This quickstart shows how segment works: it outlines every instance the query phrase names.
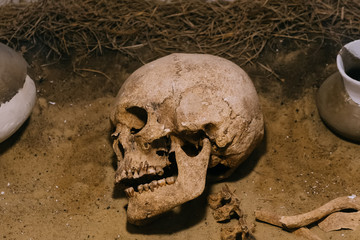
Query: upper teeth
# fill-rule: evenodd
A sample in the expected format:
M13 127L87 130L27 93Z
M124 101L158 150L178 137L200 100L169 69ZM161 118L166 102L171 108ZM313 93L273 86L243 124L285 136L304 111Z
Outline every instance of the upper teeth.
M116 178L116 182L120 182L123 179L132 179L130 178L136 179L141 177L145 175L145 174L154 175L158 174L156 175L162 176L164 173L164 171L162 167L158 166L154 167L155 166L148 166L146 163L145 166L138 169L134 168L126 170L122 170L120 174L117 174Z
M139 193L141 193L145 191L154 191L156 188L165 186L167 184L174 184L176 180L176 177L174 176L170 177L169 177L158 180L154 180L150 183L142 184L137 186L137 189ZM135 195L135 191L133 187L128 187L130 188L125 189L125 192L128 198L132 197Z

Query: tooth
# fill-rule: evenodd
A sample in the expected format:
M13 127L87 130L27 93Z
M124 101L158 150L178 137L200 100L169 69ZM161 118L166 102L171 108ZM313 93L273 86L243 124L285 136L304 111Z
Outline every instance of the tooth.
M120 182L121 178L122 179L120 175L116 174L115 179L116 184L117 183Z
M154 167L149 167L148 171L146 172L149 174L155 174L156 172Z
M175 182L175 177L171 176L173 177L167 177L166 179L166 183L169 184L174 184Z
M142 185L138 185L138 187L137 188L139 193L142 193L144 189L144 186Z
M153 180L149 185L151 191L155 191L153 190L158 187L158 182L155 180Z
M148 169L148 163L149 162L145 161L144 166L140 168L139 174L139 178L140 177L146 174Z
M166 184L166 183L165 179L162 179L158 180L158 185L161 186L165 186Z
M120 175L121 180L122 179L127 177L126 171L124 170L123 170Z
M128 179L129 178L133 178L133 175L130 169L127 174Z
M162 176L164 173L164 171L162 167L158 166L157 165L156 170L157 175Z
M139 172L139 177L144 176L142 175L146 174L147 171L143 168L141 168Z
M131 163L132 163L132 159L128 159L126 160L125 161L125 169L130 169Z
M139 177L141 177L146 174L147 170L147 167L146 170L144 166L143 168L140 168L139 175Z
M144 168L146 172L149 166L148 162L146 161L145 160L144 167Z
M133 197L135 192L133 187L132 187L125 189L125 192L127 196L127 197L131 198L129 197Z
M139 178L139 175L137 170L135 170L133 176L134 180L136 178Z
M124 169L121 173L122 174L116 174L115 178L115 182L117 183L121 181L121 180L126 178L127 177L126 172Z
M148 191L149 189L149 183L148 185L147 183L143 185L145 191Z
M129 189L125 189L124 191L127 197L130 198L130 194L128 190Z
M124 162L125 168L126 169L128 169L129 165L129 159L127 158L125 158L125 164Z

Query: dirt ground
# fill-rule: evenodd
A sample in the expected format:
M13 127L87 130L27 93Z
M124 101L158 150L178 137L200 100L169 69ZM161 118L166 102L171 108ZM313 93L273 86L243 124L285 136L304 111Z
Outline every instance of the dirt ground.
M269 64L279 79L259 65L248 65L244 67L254 81L260 98L266 125L265 138L248 160L228 180L208 185L203 195L144 227L137 227L126 223L126 197L114 188L115 156L112 150L110 136L112 129L109 119L109 114L114 97L127 76L142 64L117 54L108 54L93 58L83 63L77 73L73 73L71 61L53 62L25 56L32 67L29 74L35 80L38 91L38 101L30 118L18 132L0 145L0 238L5 239L175 239L220 239L220 229L227 225L218 223L213 219L212 211L207 204L207 195L218 191L227 183L241 201L241 208L247 216L247 222L257 239L301 239L293 234L271 225L255 221L254 211L262 209L285 215L291 215L307 212L339 196L360 195L360 149L358 144L347 141L332 133L322 122L316 108L315 97L320 84L336 70L335 61L338 48L330 45L301 47L290 47L289 43L279 41L272 49L268 49L257 61L265 66ZM360 231L344 230L327 233L312 225L311 230L323 239L359 239Z

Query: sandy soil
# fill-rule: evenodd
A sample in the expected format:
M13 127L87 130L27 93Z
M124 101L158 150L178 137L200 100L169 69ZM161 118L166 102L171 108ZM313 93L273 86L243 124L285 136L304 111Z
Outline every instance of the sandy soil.
M279 79L260 66L251 65L244 67L254 81L260 97L266 124L266 136L254 153L235 173L231 178L219 183L208 185L203 195L146 227L136 227L126 223L126 197L114 187L115 157L112 150L110 136L112 129L109 120L111 105L118 90L128 75L141 65L137 62L129 62L126 58L112 54L92 59L82 65L81 75L72 73L71 62L53 63L27 57L33 68L29 74L35 79L38 91L38 102L29 120L16 134L0 145L0 238L5 239L195 239L220 239L220 229L227 225L218 223L212 218L212 211L207 205L207 195L219 191L226 182L241 201L241 208L247 216L247 223L252 228L257 239L299 239L294 234L264 223L255 221L254 209L271 210L279 214L292 215L309 211L337 197L359 194L360 170L360 145L345 140L334 134L325 126L319 117L315 102L316 93L321 83L332 73L336 71L335 60L337 49L331 46L300 48L286 46L286 42L279 42L276 48L268 50L258 61L264 65L268 64L279 75ZM359 239L360 229L355 231L347 230L326 233L312 225L311 230L323 239ZM101 70L105 75L90 70Z

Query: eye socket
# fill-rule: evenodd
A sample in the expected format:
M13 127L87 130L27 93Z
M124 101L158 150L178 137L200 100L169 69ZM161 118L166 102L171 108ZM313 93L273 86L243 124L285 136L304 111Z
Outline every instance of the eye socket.
M130 116L126 117L128 118L128 126L132 129L129 131L133 134L135 134L139 132L146 124L148 119L148 115L145 109L144 109L140 107L134 106L132 107L126 108L127 113L128 112Z

